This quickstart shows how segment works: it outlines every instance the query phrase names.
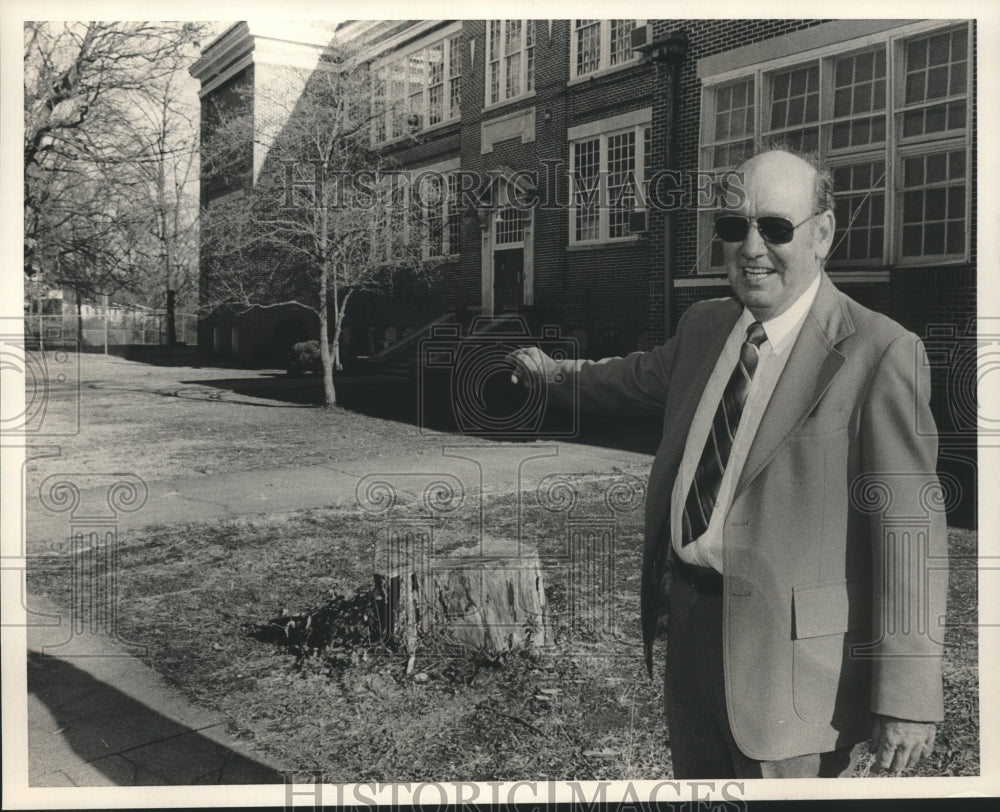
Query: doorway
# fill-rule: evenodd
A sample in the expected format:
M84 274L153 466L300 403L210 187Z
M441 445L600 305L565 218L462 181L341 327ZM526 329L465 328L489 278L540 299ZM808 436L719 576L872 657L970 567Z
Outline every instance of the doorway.
M494 251L494 310L497 314L508 310L518 310L524 303L524 247L499 250Z

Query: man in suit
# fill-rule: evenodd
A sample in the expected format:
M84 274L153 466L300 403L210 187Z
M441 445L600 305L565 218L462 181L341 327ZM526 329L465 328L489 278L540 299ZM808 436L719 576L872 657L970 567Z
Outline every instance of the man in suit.
M558 401L578 393L581 408L619 414L630 405L659 410L664 416L662 440L652 467L648 486L641 604L647 665L652 670L652 641L664 626L668 635L665 698L675 778L809 777L851 775L860 743L868 737L878 767L902 772L930 753L943 711L939 619L945 615L945 578L929 576L920 556L947 560L943 513L931 510L928 523L907 533L890 526L866 489L881 489L901 515L915 515L936 487L937 436L917 428L931 426L926 359L919 339L891 320L861 306L835 288L823 269L834 239L833 188L829 171L787 151L773 150L756 155L739 167L744 177L740 205L716 220L733 298L698 302L684 314L672 339L648 352L594 362L555 362L534 348L513 354L518 376L544 378Z

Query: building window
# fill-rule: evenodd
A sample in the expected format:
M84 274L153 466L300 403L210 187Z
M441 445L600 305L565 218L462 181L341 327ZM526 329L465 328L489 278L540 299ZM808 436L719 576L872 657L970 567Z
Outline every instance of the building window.
M630 238L629 216L633 211L643 208L646 195L646 167L649 162L651 132L647 121L616 127L620 122L611 121L607 132L599 132L600 123L584 127L593 131L575 138L570 130L571 195L570 244L611 241Z
M459 254L461 250L461 195L457 175L452 172L447 174L448 189L447 206L445 217L445 228L446 242L443 251L448 254Z
M969 182L967 173L970 145L970 25L965 23L928 30L926 23L825 49L814 58L793 57L770 70L753 70L713 83L709 79L704 89L700 168L720 172L734 168L751 153L755 143L776 140L802 150L818 152L833 170L836 190L836 234L828 266L858 268L968 261L970 249ZM722 244L712 237L713 212L703 212L699 219L700 269L714 272L722 269Z
M902 242L901 251L903 257L946 257L960 255L964 252L966 213L966 155L963 149L912 156L903 159L902 225Z
M574 189L573 200L575 211L574 219L575 225L572 241L576 242L600 240L599 193L599 183L601 138L595 138L572 144L572 181Z
M534 20L490 20L487 31L487 74L486 105L497 104L534 92L534 50Z
M372 67L372 135L374 143L382 143L459 117L461 104L461 34L437 39L401 55L396 55Z
M427 228L426 244L424 253L426 257L433 257L444 256L447 252L445 241L446 234L445 223L445 210L444 199L446 194L447 182L443 176L435 174L427 176L423 181L423 187L420 192L423 205L422 212Z
M418 170L411 175L416 182L416 189L420 202L420 215L423 221L425 233L423 251L424 258L445 257L459 253L460 220L458 179L453 170L458 166L448 168L440 167Z
M418 252L423 259L444 258L459 254L460 248L460 200L458 179L455 173L459 164L457 159L383 178L386 205L382 217L372 219L372 253L385 261L402 261Z
M503 207L497 213L494 220L494 243L496 247L510 248L524 245L526 227L530 213L515 207Z
M573 27L571 62L571 71L574 78L626 64L634 58L635 54L631 46L631 32L638 26L644 24L644 20L608 20L573 20Z

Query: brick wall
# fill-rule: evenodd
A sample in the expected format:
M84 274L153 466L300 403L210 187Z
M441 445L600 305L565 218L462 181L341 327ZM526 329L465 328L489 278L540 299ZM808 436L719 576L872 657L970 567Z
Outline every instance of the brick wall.
M552 251L563 254L566 267L564 280L552 280L544 291L546 310L556 322L577 330L576 336L586 342L586 355L593 357L630 352L648 333L647 311L648 289L647 281L651 247L647 234L639 236L636 241L606 245L568 248L571 210L564 208L559 211L559 225L552 237ZM568 172L571 148L566 141L566 128L652 107L650 90L655 69L651 62L639 60L624 68L567 87L565 122L552 129L552 141L546 146L551 154L558 154ZM571 21L558 21L561 37L555 59L560 69L557 81L569 80ZM568 186L559 199L565 200L569 194Z
M568 171L570 154L565 132L574 125L649 106L653 107L651 169L671 167L692 172L697 170L701 91L695 72L698 59L818 25L824 20L652 20L654 41L682 28L689 38L689 50L679 72L676 122L673 118L673 90L670 67L644 60L628 68L569 86L571 22L567 20L535 21L535 95L483 112L486 57L486 28L484 20L463 21L462 120L387 148L386 153L404 167L414 168L458 156L463 170L485 173L502 165L538 171L539 197L565 204L535 211L534 248L535 300L541 319L590 332L619 332L616 347L606 341L601 350L627 351L643 332L660 341L664 337L664 277L688 274L695 267L697 222L694 211L682 210L673 215L674 255L670 257L664 215L652 212L647 233L635 243L569 249ZM975 314L975 235L973 231L973 263L967 267L892 271L890 283L843 286L860 301L892 316L920 334L928 323L947 320L966 321ZM409 290L403 300L395 290L382 303L354 304L365 316L402 323L436 315L434 310L480 306L482 230L474 211L461 212L461 254L441 267L439 280L431 291ZM480 153L482 121L530 107L536 110L536 141L522 145L519 139L497 143L491 153ZM695 300L729 293L723 282L717 286L668 289L673 322ZM413 21L402 21L379 29L376 40L396 35ZM260 86L275 87L281 76L269 68L256 77ZM546 173L546 163L561 167L553 179ZM223 100L232 90L227 86L212 94ZM414 313L412 320L400 308L408 301ZM975 145L970 173L976 170Z

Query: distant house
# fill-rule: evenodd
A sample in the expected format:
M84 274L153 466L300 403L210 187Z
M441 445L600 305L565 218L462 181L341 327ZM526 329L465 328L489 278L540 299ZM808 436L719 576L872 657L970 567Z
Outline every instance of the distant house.
M699 189L712 196L711 176L735 167L756 143L772 138L819 151L834 169L837 189L837 244L827 267L832 280L856 299L893 317L943 351L935 371L935 408L946 440L963 449L954 463L967 485L976 432L955 415L947 381L958 362L952 344L969 352L976 308L976 165L975 23L967 20L474 20L355 22L326 27L274 28L238 23L208 46L191 72L201 80L203 102L225 103L237 86L265 83L279 64L314 65L332 38L362 41L372 79L372 142L412 171L439 173L453 194L442 196L439 236L427 251L446 258L442 280L430 290L416 288L380 298L359 298L348 318L355 352L364 353L390 330L400 336L447 312L524 312L534 324L554 324L579 340L584 354L595 357L646 347L672 333L678 317L696 300L729 295L709 206L698 207ZM199 344L205 352L244 356L276 348L315 329L299 313L264 311L243 317L219 314L203 320ZM489 198L472 204L458 194L469 177L492 179ZM204 206L228 190L204 187Z

